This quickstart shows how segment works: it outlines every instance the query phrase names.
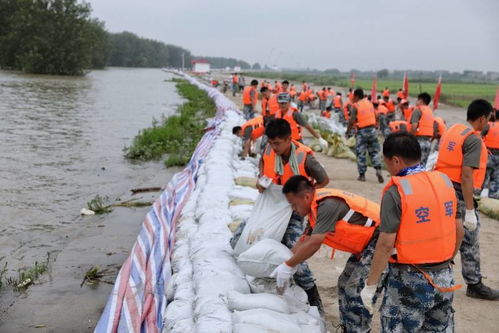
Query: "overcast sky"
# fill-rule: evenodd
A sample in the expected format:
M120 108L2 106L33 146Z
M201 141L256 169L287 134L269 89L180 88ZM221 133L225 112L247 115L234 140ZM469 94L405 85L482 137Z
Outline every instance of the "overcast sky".
M250 62L284 67L350 70L354 68L362 70L395 69L409 69L462 71L466 69L499 71L499 0L373 0L369 1L353 0L288 0L284 1L236 0L86 0L92 4L93 16L105 21L108 30L112 32L129 31L142 36L185 47L195 55L233 57Z

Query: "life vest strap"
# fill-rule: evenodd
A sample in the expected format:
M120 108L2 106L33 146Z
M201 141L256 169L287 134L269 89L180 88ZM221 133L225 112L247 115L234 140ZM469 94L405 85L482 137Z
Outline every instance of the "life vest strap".
M463 286L460 284L449 287L442 287L437 285L433 280L429 274L418 267L414 265L412 265L415 269L421 273L427 280L431 286L432 286L440 292L452 292L461 288Z

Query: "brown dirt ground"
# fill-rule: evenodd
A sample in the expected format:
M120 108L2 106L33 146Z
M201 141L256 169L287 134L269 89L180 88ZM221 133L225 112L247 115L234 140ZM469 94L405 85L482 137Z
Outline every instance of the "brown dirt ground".
M455 311L456 332L499 332L499 301L493 302L473 299L465 296L466 289L461 273L461 264L459 256L456 257L455 273L456 284L463 284L463 288L455 292L454 307ZM327 325L330 331L334 333L334 328L339 322L337 291L337 280L349 255L337 250L333 260L330 259L331 252L330 248L323 246L321 250L308 261L317 280L322 299L325 304ZM364 183L356 181L357 175L356 163L349 160L334 158L318 153L317 158L325 167L331 178L330 187L340 188L363 196L376 202L380 202L382 192L384 185L378 183L374 173L374 169L370 168L366 176L368 180ZM499 259L497 243L499 239L499 221L489 218L481 213L480 218L481 224L480 237L481 267L484 283L494 288L499 288ZM442 105L437 112L450 124L465 121L465 109ZM379 314L376 310L373 322L373 332L379 331ZM229 91L227 95L241 108L241 98L239 94L234 99ZM389 175L385 172L385 185ZM213 75L219 79L222 75Z

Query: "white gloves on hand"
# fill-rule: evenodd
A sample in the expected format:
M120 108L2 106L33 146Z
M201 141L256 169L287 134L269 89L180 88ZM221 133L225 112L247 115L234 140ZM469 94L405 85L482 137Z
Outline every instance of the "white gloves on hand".
M464 227L470 231L474 231L477 227L477 223L478 223L475 211L475 209L471 209L471 210L466 209L465 213L464 226Z
M277 286L279 288L284 288L288 285L289 281L294 273L295 273L297 269L296 265L295 267L291 267L286 264L287 263L282 263L271 273L270 277L272 278L276 278Z
M321 137L320 136L318 140L320 147L321 145L322 151L325 151L328 147L328 142L324 139Z
M258 184L264 188L268 188L272 182L272 179L266 176L261 176L258 180Z
M366 307L370 314L374 313L373 312L374 301L373 300L375 293L377 289L377 285L373 285L369 286L366 284L364 288L362 290L360 294L362 300L365 307Z

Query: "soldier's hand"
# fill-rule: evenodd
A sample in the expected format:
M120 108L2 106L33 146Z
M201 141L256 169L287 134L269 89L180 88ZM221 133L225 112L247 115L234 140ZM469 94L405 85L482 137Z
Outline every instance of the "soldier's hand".
M464 227L470 231L474 231L477 227L477 223L478 223L475 211L475 209L471 209L471 210L466 209L464 223L463 222Z
M364 305L371 315L373 312L374 300L373 300L375 293L377 289L377 285L370 285L370 286L366 284L364 288L362 290L360 295Z

